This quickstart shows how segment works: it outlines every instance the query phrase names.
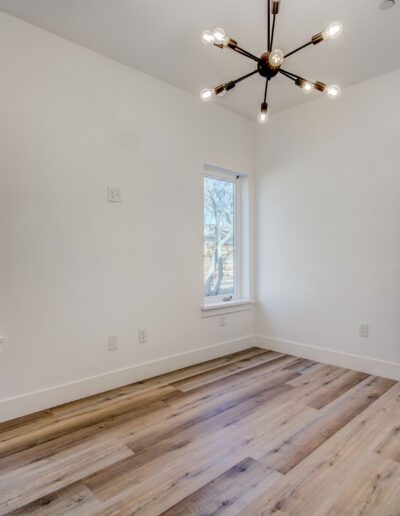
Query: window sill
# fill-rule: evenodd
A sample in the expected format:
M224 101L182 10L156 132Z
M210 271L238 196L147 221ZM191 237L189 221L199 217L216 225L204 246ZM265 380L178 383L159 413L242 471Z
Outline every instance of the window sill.
M239 299L233 301L204 304L202 307L202 317L209 317L216 316L221 314L225 314L239 312L248 311L252 309L252 305L256 304L254 299Z

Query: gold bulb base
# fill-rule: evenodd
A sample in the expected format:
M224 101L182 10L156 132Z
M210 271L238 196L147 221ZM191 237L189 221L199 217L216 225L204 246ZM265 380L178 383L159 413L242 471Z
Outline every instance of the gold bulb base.
M231 49L235 49L237 46L238 45L237 41L231 38L230 38L227 46L231 48Z
M316 45L324 40L323 33L321 32L313 36L311 40L314 45Z
M238 45L237 41L231 38L230 37L228 43L224 44L220 43L215 43L214 41L214 46L219 47L217 48L223 49L226 47L230 47L231 49L235 49L237 46Z
M216 95L218 95L224 92L225 90L225 85L223 84L220 85L214 88L214 91Z
M279 14L280 5L280 1L275 1L273 0L272 3L271 8L271 12L274 16L275 15Z
M325 92L327 86L326 84L319 81L317 81L316 83L315 81L314 87L316 90L322 92L322 93Z

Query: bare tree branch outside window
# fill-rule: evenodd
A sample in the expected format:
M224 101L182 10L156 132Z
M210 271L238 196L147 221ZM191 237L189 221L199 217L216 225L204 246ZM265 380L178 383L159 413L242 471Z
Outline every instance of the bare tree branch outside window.
M235 254L234 230L235 224L235 184L231 181L209 177L204 177L204 266L205 270L204 289L205 297L234 294Z

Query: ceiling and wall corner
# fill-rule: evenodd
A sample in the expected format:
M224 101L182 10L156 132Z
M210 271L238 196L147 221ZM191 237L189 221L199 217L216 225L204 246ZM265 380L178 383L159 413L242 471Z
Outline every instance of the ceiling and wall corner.
M0 9L6 12L176 86L197 96L202 88L216 85L243 75L253 67L246 59L231 52L202 46L199 35L203 29L221 26L249 51L260 55L266 50L266 0L204 0L198 1L176 0L120 0L113 2L107 0L0 0ZM288 58L286 67L311 79L346 87L369 79L400 67L400 39L397 34L400 23L400 6L386 11L379 9L380 0L336 0L330 3L317 0L283 0L277 23L276 45L286 52L297 47L334 20L340 20L344 26L344 32L340 40L309 48L302 53ZM224 98L215 100L226 108L252 119L256 118L263 95L264 81L255 75ZM270 89L270 111L275 112L315 98L313 94L306 97L283 77L278 77Z

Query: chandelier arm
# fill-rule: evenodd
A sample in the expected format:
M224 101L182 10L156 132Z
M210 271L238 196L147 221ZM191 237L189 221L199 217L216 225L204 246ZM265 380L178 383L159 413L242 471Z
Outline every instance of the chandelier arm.
M301 79L296 79L296 77L292 77L294 76L287 74L289 73L282 72L282 74L285 78L286 77L295 83Z
M296 53L313 44L313 41L309 41L309 42L305 44L290 52L284 56L285 59L290 56Z
M257 62L261 62L261 59L260 59L254 55L249 52L245 50L240 47L236 46L237 47L228 47L240 54L253 60Z
M235 52L254 61L258 62L260 61L256 58L247 54L247 53L239 51L240 50L234 49L233 49Z
M267 77L266 80L264 95L264 104L266 103L268 91L269 80Z
M270 47L271 25L270 19L271 17L271 0L268 0L267 4L268 16L267 20L268 26L268 51Z
M296 80L298 80L293 77L284 73L282 75L287 78L293 81L294 83Z
M291 72L285 71L287 70L280 69L279 72L289 78L295 81L295 80L299 79L300 80L305 80L304 78L295 74Z
M290 72L288 72L285 70L280 69L279 72L280 73L284 75L286 75L292 78L296 78L293 73L292 75Z
M269 51L273 50L272 49L274 38L275 27L276 19L276 14L273 14L272 30L270 42L269 47Z
M239 78L232 81L231 82L235 84L235 85L240 82L248 78L257 73L258 73L258 69L255 70Z

